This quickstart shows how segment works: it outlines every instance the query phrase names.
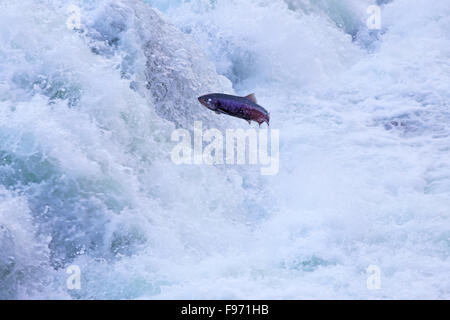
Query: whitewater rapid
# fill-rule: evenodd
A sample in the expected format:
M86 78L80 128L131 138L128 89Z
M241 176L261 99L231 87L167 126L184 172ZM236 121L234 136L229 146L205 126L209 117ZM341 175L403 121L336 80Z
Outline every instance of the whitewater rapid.
M447 0L342 1L274 0L215 0L168 1L154 0L49 1L27 0L18 2L0 1L0 240L0 299L84 299L107 298L122 299L225 298L229 299L380 298L450 298L450 7ZM262 177L254 166L175 165L169 156L174 145L170 134L177 128L191 129L196 119L213 128L249 128L243 120L220 117L202 107L195 98L210 91L243 95L255 92L259 103L271 112L271 127L280 131L280 167L278 175ZM368 30L366 23L368 5L381 6L381 30ZM69 289L67 267L76 265L81 272L81 289ZM381 272L380 289L369 290L367 267L376 266ZM80 26L74 30L67 25L70 4L80 9Z

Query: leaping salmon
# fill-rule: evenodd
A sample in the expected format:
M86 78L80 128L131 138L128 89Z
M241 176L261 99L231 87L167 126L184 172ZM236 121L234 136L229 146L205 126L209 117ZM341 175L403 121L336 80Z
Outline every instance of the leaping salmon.
M270 115L268 111L259 105L257 103L255 95L251 94L245 97L236 96L218 93L214 93L200 96L198 99L201 104L211 110L219 114L223 113L231 116L241 118L245 120L250 124L251 120L255 121L260 125L265 121L269 126Z

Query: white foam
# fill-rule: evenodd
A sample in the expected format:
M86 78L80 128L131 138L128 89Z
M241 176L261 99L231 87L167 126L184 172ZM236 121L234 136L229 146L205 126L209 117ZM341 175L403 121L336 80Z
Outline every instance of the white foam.
M450 174L448 162L449 144L449 11L447 1L397 0L382 6L383 28L377 35L365 30L365 7L374 1L268 1L256 0L168 2L149 1L160 9L163 21L141 2L130 0L118 1L80 2L82 31L67 30L66 0L51 4L26 0L2 5L0 12L0 174L1 190L0 223L7 231L0 235L0 270L7 286L0 286L0 296L12 298L313 298L449 298L449 212ZM221 120L192 100L202 90L231 90L228 76L238 94L256 93L260 104L271 111L271 127L280 129L280 173L266 178L248 168L201 166L175 166L170 160L170 132L177 126L188 126L200 111L202 119L220 127ZM67 290L65 268L72 263L81 266L81 291ZM380 290L367 290L367 266L378 265L382 274ZM222 127L244 125L229 119ZM174 84L166 96L157 90ZM147 62L157 61L151 69Z

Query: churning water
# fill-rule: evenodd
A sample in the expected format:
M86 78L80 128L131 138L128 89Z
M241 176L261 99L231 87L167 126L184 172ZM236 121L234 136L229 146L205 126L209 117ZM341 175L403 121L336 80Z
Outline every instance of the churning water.
M120 299L203 298L443 298L450 299L450 6L447 0L342 1L334 0L193 0L189 1L137 0L29 0L0 2L0 298L116 298ZM255 91L259 103L271 112L271 128L280 129L280 166L278 175L262 177L254 166L175 165L170 159L172 131L179 127L191 129L195 119L215 128L249 128L245 121L217 115L201 106L195 98L210 91L245 95ZM368 5L381 6L381 30L369 30L366 24ZM81 269L81 289L67 288L67 268L73 264ZM373 264L380 270L380 289L368 290L366 269ZM79 8L78 22L68 8Z

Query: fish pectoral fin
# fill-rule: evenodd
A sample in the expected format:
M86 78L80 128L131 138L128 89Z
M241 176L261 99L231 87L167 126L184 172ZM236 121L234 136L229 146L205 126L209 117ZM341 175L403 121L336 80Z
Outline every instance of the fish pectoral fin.
M247 121L249 125L251 125L251 121L249 120L245 120Z
M256 97L254 93L252 93L244 97L245 98L255 103L256 104L257 102Z
M217 110L215 112L216 114L220 114L221 112Z
M232 116L233 116L235 115L226 110L219 108L216 110L220 113L222 113Z

